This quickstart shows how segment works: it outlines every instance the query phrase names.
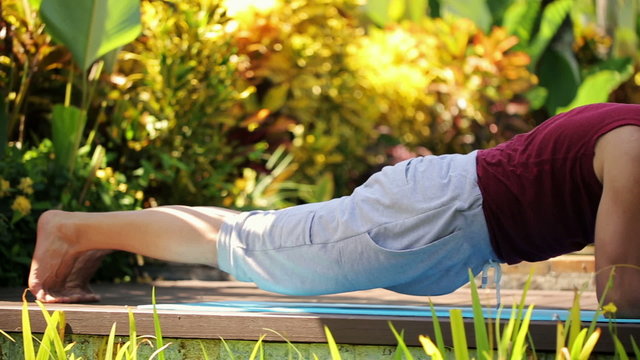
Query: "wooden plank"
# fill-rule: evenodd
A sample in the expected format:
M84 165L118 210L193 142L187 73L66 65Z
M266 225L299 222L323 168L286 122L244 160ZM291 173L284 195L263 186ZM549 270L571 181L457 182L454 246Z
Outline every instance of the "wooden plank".
M187 311L159 311L163 332L166 337L201 339L256 340L264 333L269 341L279 341L283 339L265 329L275 330L292 342L313 343L326 341L323 326L328 326L339 343L374 345L396 345L388 324L390 320L398 330L404 329L408 345L418 346L418 334L432 334L432 320L428 317L410 317L253 313L223 313ZM400 305L425 305L429 298L403 295L383 290L375 290L315 297L294 297L268 293L246 283L230 282L157 282L158 303L176 303L210 301L266 301L356 303ZM113 323L117 322L118 335L128 335L128 312L130 308L134 313L139 334L154 334L152 311L137 309L137 305L150 304L151 285L128 284L124 285L99 285L95 287L103 297L103 302L96 304L47 304L47 310L65 310L69 333L107 335ZM0 294L0 329L18 333L21 329L21 289L1 289ZM538 307L569 308L573 297L572 292L546 291L530 291L526 303L533 303ZM555 344L556 322L537 321L532 323L530 331L538 350L554 350ZM436 305L470 306L469 289L462 289L452 294L430 298ZM640 336L640 325L618 325L617 330L621 339L627 344L630 335ZM34 331L42 332L45 325L39 310L35 305L30 305L30 314ZM603 336L598 345L598 352L609 352L614 349L606 324L602 324ZM503 302L508 305L520 299L520 291L508 290L503 292ZM586 293L582 296L583 308L592 309L596 307L595 294ZM483 290L480 295L485 306L493 306L495 302L493 290ZM449 324L447 319L441 319L445 338L449 343ZM473 334L472 320L465 320L468 334Z

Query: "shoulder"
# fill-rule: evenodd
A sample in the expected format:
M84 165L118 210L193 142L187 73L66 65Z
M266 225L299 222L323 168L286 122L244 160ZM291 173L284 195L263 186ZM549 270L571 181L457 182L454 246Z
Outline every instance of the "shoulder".
M594 170L600 182L604 184L605 176L616 176L622 168L635 173L640 173L640 126L632 125L626 125L614 129L601 136L595 145Z

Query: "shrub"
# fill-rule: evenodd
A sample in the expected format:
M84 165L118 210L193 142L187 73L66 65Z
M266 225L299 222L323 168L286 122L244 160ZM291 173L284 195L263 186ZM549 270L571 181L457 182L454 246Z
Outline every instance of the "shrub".
M104 158L89 155L86 150L81 152L77 160L76 171L70 176L52 166L53 149L51 141L43 140L38 147L25 151L13 146L8 147L6 155L0 162L0 253L6 261L0 262L0 283L6 286L25 285L35 240L37 220L40 214L47 209L58 208L69 210L102 211L117 210L131 210L140 208L143 195L142 191L129 186L125 176L105 166ZM129 256L120 256L109 257L98 275L99 279L131 275ZM88 176L89 171L95 172L98 176Z
M364 36L364 30L358 22L358 0L332 0L314 1L301 0L292 2L278 1L267 11L238 14L239 28L234 38L240 56L239 69L241 77L256 90L238 106L242 110L239 115L249 132L257 137L264 137L271 146L285 144L293 155L298 168L294 177L298 182L312 183L324 174L334 178L338 195L350 192L369 167L366 161L368 146L375 141L375 111L371 103L376 100L366 97L357 76L348 65L348 48L358 38Z
M350 59L352 68L358 73L366 89L367 97L375 99L380 115L379 124L387 126L390 133L402 143L412 147L423 146L435 153L468 152L475 149L496 144L494 111L504 107L516 97L531 88L537 80L527 69L530 59L522 52L510 51L518 42L517 37L508 35L503 28L495 28L488 34L484 34L470 20L459 18L425 18L420 22L389 26L384 29L372 29L370 35L362 38L352 50Z

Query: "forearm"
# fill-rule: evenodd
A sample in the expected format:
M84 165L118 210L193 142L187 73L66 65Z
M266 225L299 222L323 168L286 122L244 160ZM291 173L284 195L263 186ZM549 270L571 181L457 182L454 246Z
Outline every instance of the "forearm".
M617 309L616 313L611 315L620 318L640 318L640 292L636 290L640 280L640 267L630 264L620 264L601 268L596 277L597 293L599 298L604 305L611 303L615 305Z

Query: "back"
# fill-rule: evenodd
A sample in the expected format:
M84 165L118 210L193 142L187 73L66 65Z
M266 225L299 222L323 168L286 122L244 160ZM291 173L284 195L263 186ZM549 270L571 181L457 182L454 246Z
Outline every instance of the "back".
M618 104L595 104L581 107L551 118L530 132L520 135L494 148L480 151L477 158L478 181L483 197L483 207L494 251L503 261L512 264L522 261L538 261L583 248L594 240L595 221L602 190L602 186L595 175L593 164L595 145L600 136L618 127L631 124L640 126L640 105Z

